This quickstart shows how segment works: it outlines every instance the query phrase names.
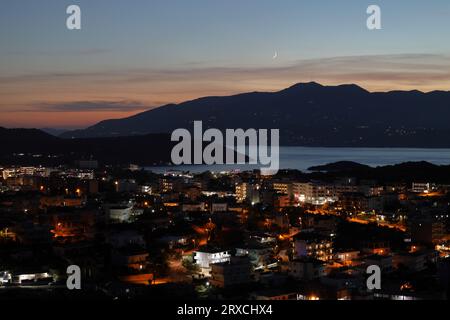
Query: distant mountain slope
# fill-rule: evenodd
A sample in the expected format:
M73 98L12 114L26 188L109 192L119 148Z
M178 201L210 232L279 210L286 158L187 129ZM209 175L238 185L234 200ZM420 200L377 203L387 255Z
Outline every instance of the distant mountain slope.
M450 127L448 123L450 116L450 92L438 91L427 93L416 91L397 91L377 93L371 93L355 85L325 86L312 82L297 84L287 89L273 93L263 92L255 92L223 97L207 97L185 102L177 105L172 104L138 114L128 118L112 120L106 120L86 129L67 132L60 136L67 138L80 137L105 137L139 135L151 133L168 133L177 128L192 128L193 120L202 120L205 128L212 127L221 129L228 128L280 128L282 145L324 146L411 147L450 147Z
M332 170L321 169L308 175L309 179L313 179L333 181L338 177L343 178L353 177L359 179L378 181L380 183L397 183L402 182L410 185L414 182L421 182L450 183L450 165L435 165L425 161L419 162L408 162L384 166L372 167L354 163L350 166L343 166L342 163L333 163L323 166Z
M51 135L55 136L59 136L68 131L70 131L66 129L52 128L40 128L40 130Z
M336 162L324 165L314 166L313 166L307 169L310 171L317 171L332 172L336 172L348 170L348 171L352 170L363 169L367 169L369 166L361 164L351 161L338 161L340 162Z

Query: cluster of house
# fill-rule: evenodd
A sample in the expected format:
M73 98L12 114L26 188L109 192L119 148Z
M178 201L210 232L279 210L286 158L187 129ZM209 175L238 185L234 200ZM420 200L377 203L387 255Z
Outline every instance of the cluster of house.
M384 298L409 300L446 297L444 287L436 287L423 291L417 290L406 282L391 281L390 275L404 270L409 275L423 272L432 265L438 266L439 256L437 251L425 247L409 246L408 251L392 251L388 243L369 243L361 250L335 250L332 237L312 231L300 232L291 238L291 246L283 250L277 250L276 237L269 235L254 237L254 243L228 249L207 246L195 252L194 259L200 268L200 272L212 286L223 288L234 288L256 283L263 285L262 289L250 291L248 296L260 300L296 300L339 299L339 300ZM367 267L373 265L379 266L383 275L387 277L381 290L374 292L367 288ZM448 263L439 266L448 270Z
M447 186L424 183L382 185L374 181L363 181L352 178L340 178L331 182L310 180L300 177L285 178L262 176L257 172L188 174L179 172L156 175L135 168L117 173L107 169L98 170L90 161L77 168L7 168L2 170L0 201L0 244L8 249L1 251L0 270L0 284L22 285L59 283L65 271L54 266L77 264L82 267L83 277L94 282L114 279L132 285L162 284L199 279L215 289L241 288L234 293L257 299L366 299L377 298L412 299L441 296L445 290L445 285L430 290L420 289L397 274L422 274L434 269L435 279L448 274L449 247ZM369 239L362 245L342 245L342 239L353 235L342 235L337 226L342 220L362 227L378 227L398 231L404 246L392 245L398 238L384 241ZM375 292L367 291L366 268L370 265L379 265L386 280L382 290ZM164 266L190 259L196 267L181 276L169 266L164 271Z

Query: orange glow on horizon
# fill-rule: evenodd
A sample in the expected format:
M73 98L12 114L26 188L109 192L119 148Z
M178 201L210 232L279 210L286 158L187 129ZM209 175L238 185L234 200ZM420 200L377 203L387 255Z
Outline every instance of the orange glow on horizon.
M0 104L0 126L8 127L41 128L47 127L60 128L84 128L95 124L103 120L124 118L171 103L178 103L207 96L227 96L247 92L260 91L273 92L285 89L296 83L315 81L323 85L338 85L346 83L355 83L365 89L373 92L378 91L403 90L419 89L425 92L435 90L448 90L450 83L445 82L413 85L399 83L394 85L389 81L362 79L333 79L322 76L318 76L313 79L309 78L295 78L289 77L282 80L273 75L266 79L254 79L245 74L236 74L217 80L194 78L188 82L174 79L173 82L130 83L122 79L118 79L114 82L84 78L77 82L73 79L50 79L42 83L29 80L23 80L19 83L14 82L5 84L0 90L2 97ZM119 101L135 101L139 106L120 106L116 109L87 109L73 110L69 108L65 110L52 110L52 106L84 102L99 102L99 101L115 103Z

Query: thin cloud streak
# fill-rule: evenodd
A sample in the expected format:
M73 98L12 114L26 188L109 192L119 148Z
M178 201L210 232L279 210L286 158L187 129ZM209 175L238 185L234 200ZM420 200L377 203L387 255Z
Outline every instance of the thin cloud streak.
M409 81L417 83L411 76L418 77L426 82L435 81L450 80L450 56L433 54L401 54L397 55L375 55L336 57L295 61L289 64L276 67L229 67L225 66L217 67L203 67L155 69L134 69L91 72L61 72L0 77L0 83L47 82L74 80L78 81L82 79L87 82L94 82L101 81L105 83L127 82L140 83L151 83L165 81L184 81L188 80L195 81L203 80L224 81L235 81L237 76L242 80L275 79L291 81L307 77L312 78L337 80L342 79L353 82L372 80L381 81L402 80L406 83ZM394 88L397 84L391 84Z
M113 52L111 49L99 48L87 48L89 49L71 50L36 50L32 51L24 50L7 50L1 53L4 55L9 55L13 56L22 55L26 56L31 54L34 56L38 55L39 56L58 56L65 55L70 56L101 55Z
M20 111L25 112L36 112L36 109L42 112L89 112L110 111L115 112L122 111L141 111L149 108L149 107L139 102L133 101L81 101L77 102L57 103L42 103L33 105L31 109L25 109Z

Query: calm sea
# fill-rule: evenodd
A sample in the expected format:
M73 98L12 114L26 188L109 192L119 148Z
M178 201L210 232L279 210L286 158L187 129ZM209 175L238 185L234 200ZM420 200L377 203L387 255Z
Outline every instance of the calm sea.
M426 161L440 165L444 164L446 165L450 164L450 149L427 149L405 148L325 148L303 147L280 147L280 169L296 169L306 171L310 166L322 165L339 161L352 161L376 167L379 166L397 164L410 161ZM216 172L236 170L245 171L260 168L260 165L183 165L180 166L149 167L148 170L159 173L163 173L172 170L189 171L193 173L208 171Z

